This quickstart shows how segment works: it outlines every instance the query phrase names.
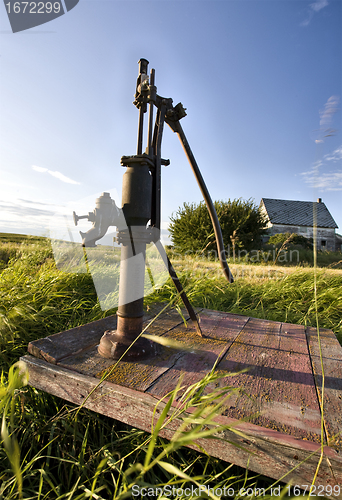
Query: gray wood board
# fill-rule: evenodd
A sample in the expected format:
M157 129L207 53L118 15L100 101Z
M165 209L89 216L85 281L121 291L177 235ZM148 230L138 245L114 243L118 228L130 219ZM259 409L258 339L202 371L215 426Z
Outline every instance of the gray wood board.
M228 427L217 434L216 439L202 439L190 446L197 450L199 446L209 454L240 466L285 482L292 480L292 484L311 484L319 458L320 445L311 442L297 439L276 431L222 416L217 416L217 425L224 425ZM158 399L148 394L107 382L99 383L97 379L70 371L31 356L23 356L22 361L26 362L30 375L30 382L32 386L78 405L82 405L92 410L146 431L150 433L152 420L157 419L166 402L160 402L154 416L154 412ZM342 484L342 458L335 450L326 446L324 450L324 458L318 473L316 484L324 486ZM160 431L161 436L170 440L181 421L175 420ZM342 495L329 497L342 500ZM244 434L235 434L233 427Z
M322 357L324 372L324 390L322 390L322 384L323 380L318 336L316 328L308 327L306 332L311 359L313 373L320 402L323 407L324 425L328 440L329 445L341 450L342 448L342 349L336 337L332 331L327 329L320 329L320 334ZM324 392L324 399L322 396Z

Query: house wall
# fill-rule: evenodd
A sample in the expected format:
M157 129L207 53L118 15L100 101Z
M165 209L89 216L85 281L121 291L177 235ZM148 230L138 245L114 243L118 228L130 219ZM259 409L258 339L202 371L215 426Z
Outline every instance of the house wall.
M286 233L286 232L298 234L307 238L313 238L313 228L305 226L297 226L277 224L272 224L274 225L269 226L266 233L270 236L280 233ZM335 251L336 247L335 228L317 228L317 246L318 250L322 250Z
M335 250L337 251L342 252L342 236L338 234L335 234L336 247Z

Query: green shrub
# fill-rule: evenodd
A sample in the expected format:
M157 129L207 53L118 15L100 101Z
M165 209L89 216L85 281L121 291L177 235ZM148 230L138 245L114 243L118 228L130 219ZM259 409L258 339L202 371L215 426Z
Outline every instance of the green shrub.
M273 245L279 248L287 242L287 246L291 245L299 246L305 249L313 249L313 238L307 238L303 236L296 233L291 233L287 232L285 233L279 233L271 236L267 244Z
M264 218L252 200L233 199L226 202L217 200L214 204L221 227L225 249L231 246L235 249L243 249L247 250L259 248L261 245L261 237L265 228L265 222ZM201 202L200 204L190 203L185 203L178 210L175 215L170 218L171 222L169 226L169 230L174 247L177 252L186 253L216 252L216 244L213 226L205 203Z

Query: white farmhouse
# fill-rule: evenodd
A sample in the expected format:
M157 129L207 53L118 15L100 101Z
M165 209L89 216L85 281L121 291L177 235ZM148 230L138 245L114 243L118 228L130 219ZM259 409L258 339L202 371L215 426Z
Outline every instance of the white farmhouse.
M267 235L271 236L278 233L295 233L308 238L313 238L313 228L317 225L317 246L318 250L327 250L332 251L341 250L341 237L334 232L338 227L326 206L319 197L316 202L297 201L263 198L260 203L259 210L267 217Z

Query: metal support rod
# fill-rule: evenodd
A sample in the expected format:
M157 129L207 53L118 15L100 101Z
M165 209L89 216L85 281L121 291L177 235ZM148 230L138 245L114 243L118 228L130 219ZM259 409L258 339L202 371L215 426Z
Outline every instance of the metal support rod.
M146 111L146 105L143 101L141 104L140 102L139 113L138 135L137 148L137 155L142 154L143 132L143 126L144 114ZM147 70L149 61L143 58L141 58L138 63L139 63L139 75L137 83L136 98L141 91L141 87L145 78L143 75L147 75Z
M154 218L153 225L159 229L161 224L161 147L165 116L166 110L166 106L162 105L159 115L158 126L158 134L157 134L155 150L156 156L154 176L154 186L153 186L155 197Z
M137 151L137 155L143 154L142 153L143 133L143 126L144 116L144 112L142 107L140 107L139 110L139 117L138 132Z
M171 128L177 133L197 181L207 206L214 230L216 239L221 266L226 277L230 284L234 281L226 259L224 244L221 229L214 205L211 199L210 195L200 171L184 132L179 121L173 123Z
M166 255L168 271L171 278L176 288L191 319L195 326L197 333L201 336L203 336L200 326L198 318L184 290L182 285L172 264L168 256ZM161 256L165 255L165 252L160 241L157 241L155 244Z
M157 108L157 111L156 116L154 129L153 133L152 146L154 151L156 151L157 138L158 134L158 127L160 112L159 108Z
M151 226L153 227L157 227L156 224L156 214L157 210L156 203L157 202L156 197L156 173L155 168L152 174L153 181L152 194L152 199L151 222ZM160 115L160 111L158 107L156 115L152 141L152 149L154 153L155 155L156 153L157 146L158 132L158 126Z
M150 99L149 106L149 111L148 132L148 136L147 151L149 156L153 155L152 137L153 127L153 108L154 104ZM155 82L155 70L151 68L150 79L150 88L152 92Z
M190 302L174 269L171 262L167 256L168 270L171 278L176 288L191 319L195 326L197 333L202 337L203 335L200 326L198 318Z

